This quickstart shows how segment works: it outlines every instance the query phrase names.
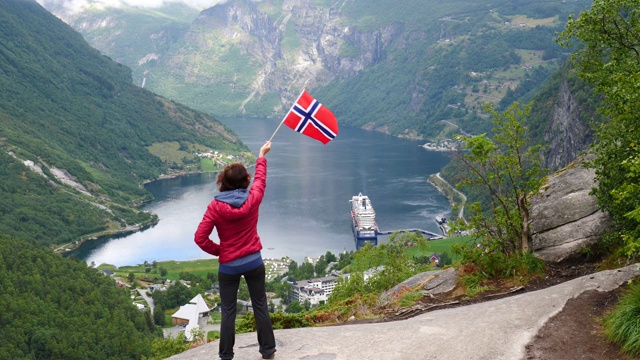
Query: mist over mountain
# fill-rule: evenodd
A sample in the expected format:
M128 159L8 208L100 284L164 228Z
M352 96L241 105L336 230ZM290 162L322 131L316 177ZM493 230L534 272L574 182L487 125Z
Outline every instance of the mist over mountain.
M79 12L95 9L103 10L109 8L135 7L140 8L159 8L173 4L182 4L197 9L203 9L225 1L226 0L35 0L48 9L55 9L56 12L65 16L72 16Z
M85 11L65 20L101 52L131 67L135 83L210 114L276 116L282 115L305 86L336 113L342 123L403 136L433 139L444 138L459 130L452 123L470 132L487 130L488 122L482 115L482 103L499 103L503 98L534 91L565 61L566 55L553 39L571 14L577 13L590 5L589 1L497 1L490 4L467 0L444 2L429 0L380 1L230 0L206 9L197 14L172 10L167 6L149 10L126 8Z

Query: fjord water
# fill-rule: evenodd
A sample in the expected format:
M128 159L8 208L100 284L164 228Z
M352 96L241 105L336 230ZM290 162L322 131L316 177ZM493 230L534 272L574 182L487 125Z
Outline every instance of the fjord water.
M446 199L427 183L428 176L439 171L449 160L447 154L427 151L420 147L421 142L397 138L379 133L343 127L336 139L325 145L282 126L272 141L272 149L268 156L268 173L266 193L260 211L258 230L264 247L263 257L276 257L289 256L299 262L306 256L317 257L331 250L335 254L356 249L351 232L350 198L359 193L369 196L376 211L377 221L381 231L416 228L439 232L434 218L438 215L449 217L450 207ZM193 234L208 204L215 194L215 174L199 174L153 182L146 187L156 199L144 209L158 215L161 221L154 227L127 236L87 242L72 255L97 264L107 263L119 266L166 260L191 260L212 257L198 249L193 240ZM253 118L222 119L255 154L263 143L270 138L280 120ZM385 241L388 237L380 236L379 241ZM215 229L212 238L217 239Z

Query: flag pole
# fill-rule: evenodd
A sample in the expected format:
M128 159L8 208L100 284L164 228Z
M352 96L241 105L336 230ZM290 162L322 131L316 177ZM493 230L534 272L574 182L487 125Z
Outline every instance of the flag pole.
M284 122L284 119L283 119L272 135L270 139L267 141L271 142L271 141L280 128ZM286 115L285 118L286 120Z
M269 140L270 143L271 141L280 128L284 122L286 118L300 98L306 90L307 87L306 84L302 91L298 97L294 102L290 109L285 115L285 116L279 125L274 132Z

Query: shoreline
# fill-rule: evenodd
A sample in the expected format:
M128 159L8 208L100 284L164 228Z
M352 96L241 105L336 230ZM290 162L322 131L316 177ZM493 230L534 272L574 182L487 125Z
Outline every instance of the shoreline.
M127 235L142 231L159 224L159 217L153 213L153 218L149 222L140 224L130 225L123 228L112 230L106 230L101 232L88 235L74 242L65 244L58 245L54 250L55 253L62 254L77 250L84 244L89 241L99 240L107 237L119 235Z
M75 241L70 243L55 245L54 252L63 255L70 252L79 250L83 245L89 241L95 241L114 236L124 236L143 231L156 225L160 222L159 217L155 214L152 213L152 218L149 222L126 226L126 227L113 230L107 230L97 233L86 235ZM145 180L139 185L143 187L148 184L158 181L174 179L185 176L195 175L199 175L207 173L215 173L219 171L193 170L195 171L182 171L167 175L163 174L156 178L155 179ZM150 199L135 206L137 209L153 201L153 196ZM255 162L246 166L249 168L255 166Z
M441 177L440 173L436 173L429 176L427 182L437 189L439 193L446 197L452 207L456 206L455 196L457 195L461 197L462 201L460 203L460 210L456 218L461 219L466 222L464 218L464 208L466 204L467 196L463 193L458 190L444 179ZM447 189L442 188L446 185ZM441 183L444 186L440 186Z

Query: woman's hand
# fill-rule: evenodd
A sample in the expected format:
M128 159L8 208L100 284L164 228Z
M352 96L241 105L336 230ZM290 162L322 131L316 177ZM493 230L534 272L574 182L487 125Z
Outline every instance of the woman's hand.
M271 143L270 141L266 141L264 145L260 148L259 154L259 158L263 157L270 151L271 147Z

